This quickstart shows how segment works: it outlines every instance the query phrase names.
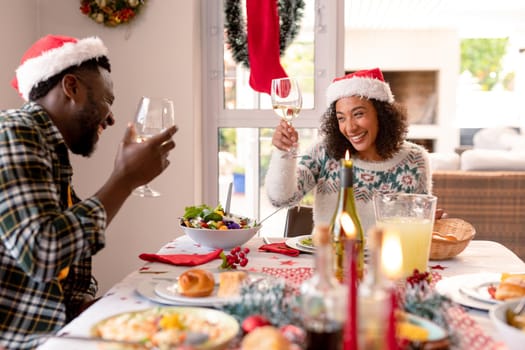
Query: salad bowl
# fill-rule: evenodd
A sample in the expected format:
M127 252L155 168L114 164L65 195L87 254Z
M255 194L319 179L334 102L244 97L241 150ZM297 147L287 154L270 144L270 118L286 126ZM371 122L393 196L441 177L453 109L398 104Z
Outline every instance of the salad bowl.
M242 245L248 241L261 229L262 225L258 224L255 220L245 217L231 214L225 215L221 205L214 208L204 205L199 206L186 207L185 214L180 220L180 226L184 233L194 241L202 246L215 249L219 248L228 250Z
M525 342L525 330L518 328L518 326L523 327L523 314L519 315L512 315L516 307L520 303L521 299L512 299L492 306L489 312L489 317L497 330L499 335L507 346L509 350L514 350L523 349L523 345ZM510 318L514 318L515 326L511 325Z

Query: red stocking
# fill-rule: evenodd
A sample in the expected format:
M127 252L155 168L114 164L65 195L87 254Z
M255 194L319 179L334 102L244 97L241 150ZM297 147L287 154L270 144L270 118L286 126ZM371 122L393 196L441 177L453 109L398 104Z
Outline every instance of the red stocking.
M247 12L247 30L248 52L250 67L250 86L256 91L270 94L271 86L271 80L275 78L288 77L280 63L280 42L279 17L277 7L277 0L246 0Z

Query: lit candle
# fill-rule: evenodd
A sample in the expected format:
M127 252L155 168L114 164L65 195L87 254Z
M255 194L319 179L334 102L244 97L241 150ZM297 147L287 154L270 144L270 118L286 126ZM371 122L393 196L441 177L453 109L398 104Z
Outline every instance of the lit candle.
M381 266L383 274L390 280L393 282L400 278L402 274L403 256L402 257L401 243L398 235L386 232L383 237L383 240L381 254ZM391 350L397 349L396 334L396 324L395 311L397 307L397 300L395 283L392 283L390 287L390 303L388 313L386 336L385 334L387 349Z
M401 245L400 239L398 235L389 232L385 232L383 236L381 254L381 266L382 272L389 280L394 281L400 278L402 273L403 258L402 254Z
M350 154L348 150L347 150L345 154L345 158L341 160L341 182L345 184L348 183L353 183L353 172L352 168L353 164L351 159L350 158Z
M348 289L347 310L347 319L344 330L343 339L344 350L357 350L358 346L358 341L357 337L358 333L357 316L357 294L358 286L357 265L357 258L356 229L353 221L349 215L346 212L341 215L341 226L345 234L345 247L347 266L347 276L346 281Z

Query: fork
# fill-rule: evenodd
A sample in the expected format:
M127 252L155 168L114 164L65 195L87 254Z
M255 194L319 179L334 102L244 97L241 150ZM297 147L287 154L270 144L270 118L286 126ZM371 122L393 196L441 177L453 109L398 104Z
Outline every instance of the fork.
M73 340L90 342L114 344L132 346L133 348L151 350L159 350L160 348L156 346L146 344L140 341L114 340L102 338L77 335L62 334L60 335L50 335L45 338L52 339ZM206 342L209 338L208 334L204 333L194 332L188 332L187 337L183 344L193 346L197 346L202 344ZM168 349L178 349L181 344L176 345L172 346L168 345Z

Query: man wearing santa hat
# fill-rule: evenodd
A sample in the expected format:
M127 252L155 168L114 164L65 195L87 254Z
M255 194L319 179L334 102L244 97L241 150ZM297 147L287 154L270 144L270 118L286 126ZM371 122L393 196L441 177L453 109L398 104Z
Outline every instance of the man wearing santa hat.
M431 180L428 153L424 148L405 140L408 126L404 110L395 102L389 84L385 82L380 70L377 68L355 72L336 79L329 85L326 94L328 109L322 118L320 132L323 139L304 152L297 165L295 160L280 157L291 147L297 145L298 133L292 126L282 121L277 127L273 135L272 144L276 147L273 151L265 183L270 201L274 206L289 206L299 203L308 192L314 191L314 224L329 224L335 210L339 186L339 171L340 161L348 150L353 161L353 184L357 211L365 232L375 224L372 198L375 191L415 193L427 194L431 192Z
M49 35L37 41L24 55L12 84L26 102L21 108L0 111L0 233L1 237L0 252L1 265L0 274L0 348L13 349L32 349L50 333L56 332L94 298L97 291L96 282L91 274L91 257L105 246L105 230L133 189L149 182L157 176L169 165L168 152L175 147L172 137L177 129L173 127L142 143L135 143L135 128L129 124L118 150L113 171L106 182L94 195L84 200L77 199L71 185L72 173L68 152L88 156L92 153L102 131L115 122L111 109L114 99L107 48L98 37L79 39L63 36Z

